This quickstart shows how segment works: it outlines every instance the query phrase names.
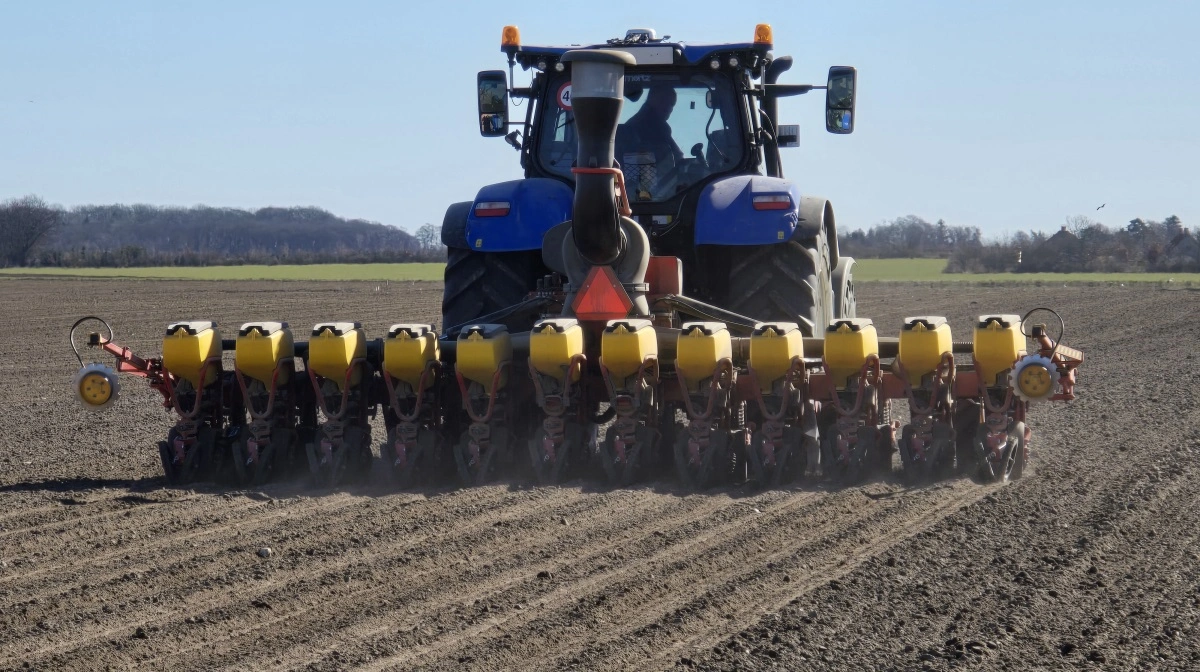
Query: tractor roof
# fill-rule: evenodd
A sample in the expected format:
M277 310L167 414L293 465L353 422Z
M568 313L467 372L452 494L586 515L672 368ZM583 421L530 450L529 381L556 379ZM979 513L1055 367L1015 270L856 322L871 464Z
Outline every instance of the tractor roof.
M518 63L527 69L543 60L549 67L568 51L584 49L607 49L624 51L633 55L639 65L697 65L712 57L741 53L765 58L771 49L771 44L748 42L689 44L679 41L628 42L620 40L612 40L602 44L555 46L523 45L501 48L507 53L511 52ZM744 63L750 66L750 59L745 59Z

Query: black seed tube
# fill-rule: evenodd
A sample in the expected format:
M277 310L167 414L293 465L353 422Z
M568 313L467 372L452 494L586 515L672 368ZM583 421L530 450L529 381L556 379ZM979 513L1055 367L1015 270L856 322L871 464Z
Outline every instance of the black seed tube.
M572 104L578 141L576 167L585 169L613 167L615 135L623 101L624 67L635 63L627 53L607 50L578 50L567 52L561 60L572 64ZM572 235L579 254L592 265L607 265L617 260L623 249L615 191L615 177L611 174L575 173L576 185L574 193Z

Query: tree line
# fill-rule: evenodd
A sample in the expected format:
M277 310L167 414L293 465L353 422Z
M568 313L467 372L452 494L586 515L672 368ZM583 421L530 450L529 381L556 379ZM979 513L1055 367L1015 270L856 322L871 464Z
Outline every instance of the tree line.
M977 227L948 225L942 220L932 223L911 214L864 230L852 231L838 237L841 253L858 258L947 258L946 273L1034 272L1200 272L1200 244L1177 216L1172 215L1160 221L1137 218L1120 228L1111 228L1083 216L1069 217L1059 231L1052 235L1038 230L1019 231L996 240L985 241Z
M1015 272L1200 272L1200 243L1177 216L1171 215L1160 221L1139 218L1132 220L1124 227L1112 228L1083 216L1069 217L1059 231L1051 235L1038 231L1020 232L972 249L957 249L949 256L946 271L954 273Z
M850 231L839 236L839 251L855 258L947 258L957 249L977 249L983 245L980 228L967 226L950 226L940 219L934 224L914 215L909 215L863 230Z
M359 219L343 219L317 207L270 207L251 210L197 206L188 208L141 205L82 206L66 209L49 205L34 195L0 202L0 266L122 267L300 263L445 261L438 228L426 223L412 235L401 229ZM986 242L978 227L949 225L940 219L933 223L912 215L839 235L841 253L858 258L947 258L946 273L1021 272L1084 272L1200 271L1200 245L1174 214L1160 221L1136 219L1115 230L1083 216L1071 217L1053 236L1037 230L1019 232Z
M398 262L442 260L442 251L398 228L359 219L345 219L315 207L270 207L253 210L199 206L185 208L144 205L88 205L66 209L47 204L35 195L0 202L0 265L81 267L172 266L265 263Z

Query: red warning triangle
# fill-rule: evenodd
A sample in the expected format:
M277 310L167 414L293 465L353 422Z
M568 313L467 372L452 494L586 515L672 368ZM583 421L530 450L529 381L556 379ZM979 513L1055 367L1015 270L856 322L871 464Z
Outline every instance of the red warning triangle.
M591 269L580 290L576 295L571 307L578 319L586 321L605 321L627 317L634 304L610 266L596 266Z

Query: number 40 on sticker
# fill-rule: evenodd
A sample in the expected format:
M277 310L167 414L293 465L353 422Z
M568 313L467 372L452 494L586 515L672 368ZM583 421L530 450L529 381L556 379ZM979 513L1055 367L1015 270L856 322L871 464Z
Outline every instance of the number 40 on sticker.
M559 106L566 110L571 110L571 84L569 81L560 86L558 91L557 98Z

